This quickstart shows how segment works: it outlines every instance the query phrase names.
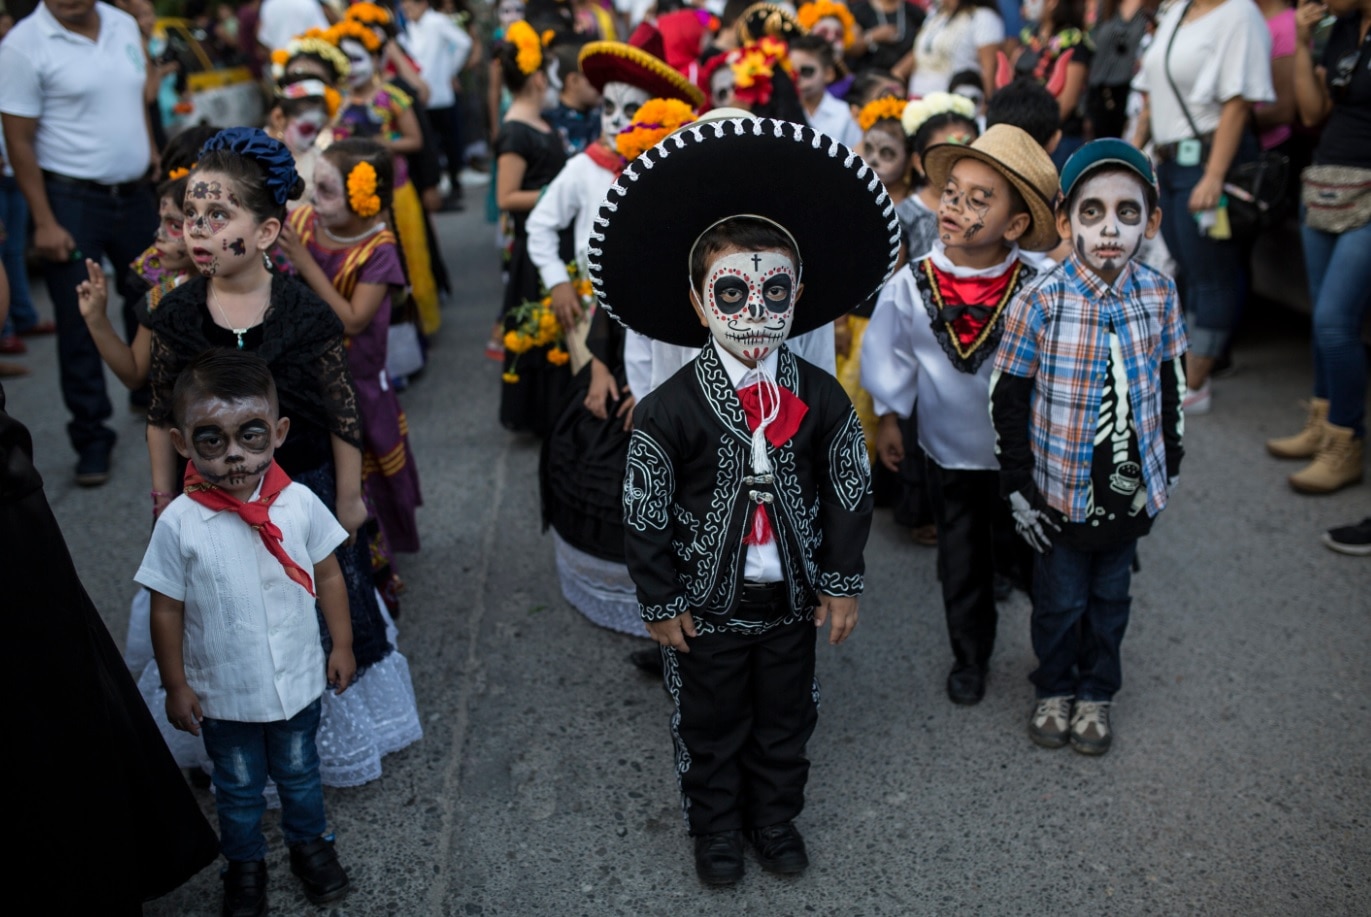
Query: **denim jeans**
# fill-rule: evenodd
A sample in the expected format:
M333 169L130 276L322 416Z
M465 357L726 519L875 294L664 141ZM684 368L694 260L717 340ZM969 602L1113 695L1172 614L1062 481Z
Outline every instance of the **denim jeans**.
M1371 224L1339 234L1312 229L1304 225L1301 213L1301 229L1313 319L1314 395L1329 400L1328 422L1334 425L1353 428L1357 436L1365 436L1365 400L1367 388L1367 361L1361 338L1361 330L1371 303Z
M103 364L79 310L76 287L88 277L84 257L98 262L107 255L115 270L115 284L124 299L123 312L126 340L131 340L138 326L132 308L136 298L128 284L129 264L152 243L157 226L157 212L150 189L116 197L92 188L48 180L45 188L56 220L70 233L83 259L45 264L45 274L57 324L59 369L63 400L72 418L68 425L68 437L77 452L97 442L113 442L116 433L103 423L113 414L106 389Z
M1129 620L1131 567L1136 548L1136 539L1119 546L1097 551L1082 551L1059 544L1036 559L1033 589L1034 605L1031 617L1031 639L1039 667L1030 675L1038 698L1071 695L1086 701L1110 701L1121 685L1120 645Z
M0 336L8 336L28 329L38 323L39 317L32 303L25 260L27 241L29 212L26 200L13 177L0 175L0 220L6 239L0 246L0 259L8 278L10 293L9 315L0 332Z
M1244 246L1233 240L1215 240L1201 233L1194 214L1188 210L1191 193L1203 176L1203 166L1181 166L1170 160L1160 162L1157 172L1163 216L1161 229L1164 240L1177 265L1176 279L1186 318L1188 340L1191 352L1200 357L1218 358L1223 354L1237 319L1240 289L1245 288ZM1256 157L1255 140L1245 139L1235 160L1241 162Z
M213 774L220 830L221 852L231 862L247 862L265 859L267 848L260 824L267 805L263 793L268 776L276 782L282 805L281 829L288 846L309 841L324 835L326 824L316 742L322 704L319 698L289 720L264 723L249 723L205 718L202 725L205 748L213 763Z

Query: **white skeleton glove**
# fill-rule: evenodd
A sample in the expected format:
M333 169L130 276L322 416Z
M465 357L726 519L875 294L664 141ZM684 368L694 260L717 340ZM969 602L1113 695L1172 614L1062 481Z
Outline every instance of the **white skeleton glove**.
M1054 533L1061 531L1059 526L1052 521L1047 514L1033 507L1028 498L1022 492L1015 492L1008 496L1017 532L1037 553L1044 554L1050 549L1052 542L1048 530Z

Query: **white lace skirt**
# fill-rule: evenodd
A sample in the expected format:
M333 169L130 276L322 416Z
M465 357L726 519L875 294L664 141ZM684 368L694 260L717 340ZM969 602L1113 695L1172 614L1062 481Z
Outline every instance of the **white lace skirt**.
M602 560L571 546L552 529L551 533L555 548L555 559L562 592L567 601L593 623L629 635L647 637L648 633L640 615L635 586L625 565Z

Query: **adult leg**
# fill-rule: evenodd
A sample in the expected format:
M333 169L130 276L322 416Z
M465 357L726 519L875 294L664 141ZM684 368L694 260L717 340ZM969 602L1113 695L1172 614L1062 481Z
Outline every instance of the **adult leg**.
M1367 384L1366 354L1360 335L1371 301L1371 224L1335 236L1319 290L1318 298L1313 301L1313 329L1318 363L1322 368L1329 403L1328 423L1336 427L1351 428L1357 437L1365 437L1365 403Z
M1089 572L1089 600L1081 628L1078 664L1080 679L1075 693L1078 701L1110 702L1121 685L1120 645L1129 621L1131 568L1136 549L1136 541L1130 541L1126 545L1088 554Z
M29 211L26 200L13 177L0 176L0 222L7 238L1 247L3 266L8 278L10 293L9 315L0 336L22 333L39 323L39 317L33 304L29 286L25 254L27 243Z
M1304 222L1301 213L1301 235L1311 309L1315 310L1322 294L1322 289L1338 238L1336 234L1309 228ZM1317 335L1311 343L1314 368L1314 397L1327 400L1329 394L1329 383L1319 351Z
M89 448L103 448L107 454L117 436L105 423L113 412L105 386L103 363L79 311L76 288L88 275L83 259L61 263L47 262L44 271L57 325L59 374L64 402L72 417L68 425L68 435L74 449L84 457ZM109 199L95 192L56 182L47 182L47 194L56 219L72 236L82 257L100 261L104 253L101 241L105 231L100 222L113 216L104 206Z
M229 862L250 862L263 860L268 849L261 828L261 820L267 806L263 792L267 777L267 746L263 724L237 722L205 718L202 723L202 733L206 750L214 766L212 775L219 821L221 851Z
M763 828L793 820L803 810L805 789L810 765L804 751L817 722L817 684L815 680L816 629L809 620L778 627L756 638L750 654L752 727L740 757L745 780L744 805L745 828Z
M292 846L319 838L327 830L316 740L322 706L321 701L317 699L289 720L266 724L265 733L266 762L268 773L277 786L282 805L281 827L286 844Z
M1090 555L1058 543L1048 553L1037 556L1033 584L1034 600L1031 618L1031 640L1039 665L1030 676L1038 698L1068 696L1076 694L1078 677L1079 623L1087 612L1090 596Z
M671 722L683 808L690 834L696 836L742 829L743 776L739 757L754 724L751 704L750 639L740 634L714 633L691 639L689 653L680 653L668 647L663 651L665 684L676 706Z
M130 273L129 266L152 242L156 234L158 221L156 205L153 199L151 190L140 190L134 193L112 200L116 218L103 228L106 234L102 247L114 268L116 288L123 298L122 311L126 340L131 342L139 328L134 309L140 294L129 285Z
M948 634L955 660L954 673L975 668L982 676L992 653L996 633L997 615L993 592L994 560L994 502L999 500L996 472L943 469L930 459L928 466L938 532L938 561Z

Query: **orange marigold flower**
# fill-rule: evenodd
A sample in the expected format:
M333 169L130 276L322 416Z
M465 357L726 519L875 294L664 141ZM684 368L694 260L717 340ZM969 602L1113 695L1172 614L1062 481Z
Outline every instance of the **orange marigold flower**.
M519 375L515 372L503 372L501 377L503 382L512 384L520 381Z
M547 352L547 359L549 363L555 366L566 365L569 361L570 357L568 352L559 348L553 348Z
M674 99L652 98L641 105L630 124L616 136L616 146L620 154L631 161L682 126L696 121L694 111L687 103Z

